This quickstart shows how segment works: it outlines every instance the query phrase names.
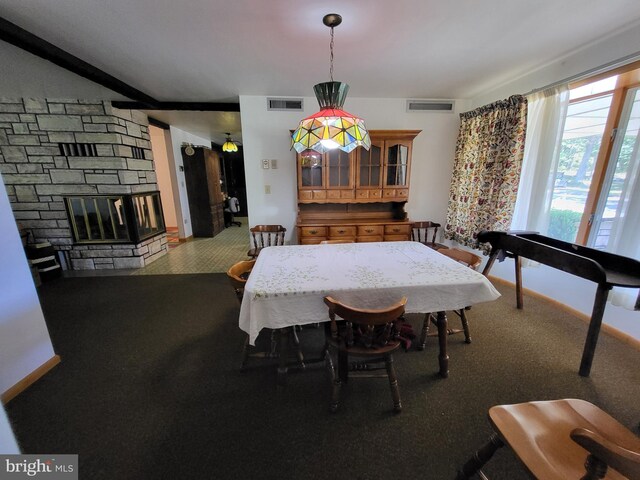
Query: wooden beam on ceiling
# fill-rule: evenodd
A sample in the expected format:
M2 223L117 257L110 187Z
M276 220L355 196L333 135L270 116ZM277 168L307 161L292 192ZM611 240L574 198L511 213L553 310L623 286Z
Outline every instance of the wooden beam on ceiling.
M232 112L240 112L240 107L239 103L205 102L180 102L158 101L154 107L149 107L140 102L128 101L112 101L112 106L116 108L123 109L148 110L148 109L157 110L188 111L209 111Z

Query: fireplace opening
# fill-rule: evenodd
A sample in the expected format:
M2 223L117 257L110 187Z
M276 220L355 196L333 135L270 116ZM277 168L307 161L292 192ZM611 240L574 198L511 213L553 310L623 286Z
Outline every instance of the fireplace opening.
M150 192L128 195L97 195L65 197L65 204L75 243L87 244L132 243L137 243L165 232L165 228L159 191Z

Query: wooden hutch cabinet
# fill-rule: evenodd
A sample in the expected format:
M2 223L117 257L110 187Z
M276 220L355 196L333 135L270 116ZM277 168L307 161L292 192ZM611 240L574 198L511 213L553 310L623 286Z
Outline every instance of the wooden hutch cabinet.
M409 196L409 181L413 139L419 134L420 130L379 130L369 132L371 137L371 147L368 151L360 147L349 153L336 149L324 154L313 152L297 155L298 189L298 203L297 236L300 244L310 244L329 239L340 239L358 241L391 241L406 240L410 238L411 223L406 217L404 206Z

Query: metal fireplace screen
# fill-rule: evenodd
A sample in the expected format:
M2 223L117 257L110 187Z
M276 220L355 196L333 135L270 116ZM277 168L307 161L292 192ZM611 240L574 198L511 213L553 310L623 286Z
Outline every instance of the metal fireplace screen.
M70 223L76 243L137 243L151 237L165 232L165 227L160 196L158 191L129 195L99 195L66 197L65 202Z

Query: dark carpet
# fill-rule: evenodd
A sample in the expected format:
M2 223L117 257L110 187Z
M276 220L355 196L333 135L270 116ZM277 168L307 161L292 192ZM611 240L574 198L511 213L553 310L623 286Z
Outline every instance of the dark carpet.
M244 334L236 327L239 307L224 274L65 278L43 285L39 292L55 350L62 358L62 363L6 406L23 453L79 453L81 479L320 479L337 478L370 479L453 479L456 470L491 434L486 414L491 405L558 398L581 398L594 402L636 432L640 416L640 352L607 335L601 335L590 379L577 375L587 324L539 300L526 297L524 311L516 310L513 290L501 286L502 299L474 307L469 313L473 342L468 346L461 335L450 337L450 378L438 379L437 338L430 338L427 351L398 352L396 360L404 411L394 416L387 382L381 379L351 381L343 390L343 401L337 414L328 413L329 385L325 369L319 367L291 375L285 388L276 388L274 368L258 368L241 374L238 369ZM490 478L514 480L528 478L510 451L501 449L485 469ZM304 328L300 335L307 357L316 356L322 345L322 329ZM411 315L410 320L419 329L420 318Z

